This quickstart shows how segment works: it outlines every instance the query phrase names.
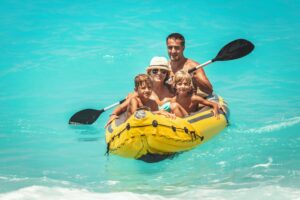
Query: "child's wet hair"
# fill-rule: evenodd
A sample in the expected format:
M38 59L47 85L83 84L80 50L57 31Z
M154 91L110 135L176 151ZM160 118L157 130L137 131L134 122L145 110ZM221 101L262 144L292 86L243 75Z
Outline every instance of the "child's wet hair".
M191 93L190 91L191 94L194 93L194 87L191 75L187 72L183 70L179 70L181 71L176 72L174 79L174 89L176 93L176 86L179 82L186 81L188 81L186 82L190 85L191 89Z
M146 84L148 86L152 86L152 81L149 75L145 74L139 74L135 77L134 82L135 88L137 88L141 85Z
M175 85L180 82L184 80L186 80L191 86L192 84L192 79L191 75L187 72L183 70L179 70L181 71L176 72L174 80Z

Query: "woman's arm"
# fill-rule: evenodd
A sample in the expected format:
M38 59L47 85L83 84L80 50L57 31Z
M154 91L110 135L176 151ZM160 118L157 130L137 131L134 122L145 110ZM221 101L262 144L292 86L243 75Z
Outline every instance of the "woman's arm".
M154 114L163 115L169 118L174 119L176 118L176 115L172 113L170 113L164 110L161 110L152 112Z

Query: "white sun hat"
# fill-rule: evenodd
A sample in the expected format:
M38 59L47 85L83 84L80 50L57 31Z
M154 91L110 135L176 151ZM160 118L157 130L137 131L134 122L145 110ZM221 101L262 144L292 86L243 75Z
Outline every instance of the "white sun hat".
M148 74L151 69L162 69L167 71L170 72L169 64L168 60L164 57L162 57L156 56L151 59L150 64L147 68L147 72Z

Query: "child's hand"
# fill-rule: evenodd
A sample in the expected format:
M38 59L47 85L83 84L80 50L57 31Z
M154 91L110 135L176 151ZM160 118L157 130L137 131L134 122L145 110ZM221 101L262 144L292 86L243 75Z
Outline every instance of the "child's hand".
M107 127L111 122L112 124L112 121L119 118L119 116L115 115L111 115L107 123L105 124L104 128L108 128Z
M217 116L217 119L220 119L219 112L219 106L214 106L213 113L216 118Z
M226 115L227 113L225 107L223 105L219 105L219 107Z

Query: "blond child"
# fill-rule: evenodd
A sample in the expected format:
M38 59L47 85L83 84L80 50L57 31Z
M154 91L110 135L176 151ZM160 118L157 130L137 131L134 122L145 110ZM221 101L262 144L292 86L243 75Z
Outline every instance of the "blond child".
M171 108L171 112L175 114L178 117L184 117L190 114L199 110L199 104L200 104L212 107L213 109L214 116L218 117L219 113L218 111L219 107L216 103L208 101L201 97L194 94L193 93L194 90L192 82L192 78L189 73L183 70L179 70L175 75L174 80L174 85L176 93L176 96L172 99Z

